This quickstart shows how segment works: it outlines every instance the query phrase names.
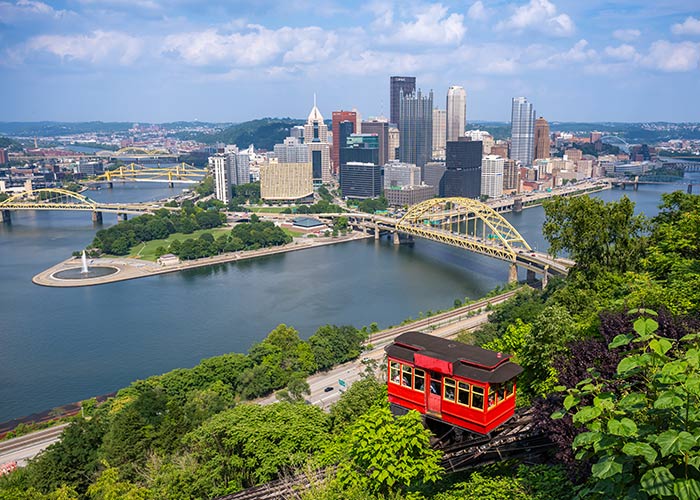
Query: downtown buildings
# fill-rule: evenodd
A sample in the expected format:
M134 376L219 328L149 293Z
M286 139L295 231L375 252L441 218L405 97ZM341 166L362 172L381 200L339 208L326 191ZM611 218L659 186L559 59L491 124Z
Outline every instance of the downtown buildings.
M530 104L525 97L514 97L512 101L511 126L511 147L510 158L519 162L524 166L532 166L534 158L534 133L535 111L531 102Z
M446 141L457 141L464 136L466 121L466 93L464 88L460 86L450 86L447 93L446 110Z

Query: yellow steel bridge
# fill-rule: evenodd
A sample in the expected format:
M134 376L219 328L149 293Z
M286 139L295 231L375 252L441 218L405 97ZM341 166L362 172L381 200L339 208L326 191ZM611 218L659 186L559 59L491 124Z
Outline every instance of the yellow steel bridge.
M167 167L151 167L133 163L126 165L122 165L113 170L106 171L105 173L88 179L88 183L137 182L166 182L170 184L177 183L185 183L194 184L200 181L209 171L205 168L199 168L186 163L182 162L173 166Z

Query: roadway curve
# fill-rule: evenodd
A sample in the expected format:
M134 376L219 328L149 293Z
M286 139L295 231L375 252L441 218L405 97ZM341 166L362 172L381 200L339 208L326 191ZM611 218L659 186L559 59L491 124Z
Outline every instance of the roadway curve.
M68 424L63 424L31 433L26 435L0 442L0 465L9 462L17 462L18 467L26 465L27 461L33 458L46 448L60 439L60 435Z

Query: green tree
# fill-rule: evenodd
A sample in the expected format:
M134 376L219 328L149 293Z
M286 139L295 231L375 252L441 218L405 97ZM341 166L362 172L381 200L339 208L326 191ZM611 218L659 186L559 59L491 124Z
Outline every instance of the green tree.
M355 422L350 429L345 452L348 458L339 464L337 474L340 484L346 488L358 487L372 494L388 494L406 491L410 488L439 480L442 470L439 464L441 452L430 447L430 433L423 427L420 415L414 411L398 418L394 418L387 407L374 407Z
M604 380L591 368L591 377L580 382L574 389L569 389L563 407L573 413L573 422L585 428L573 441L578 460L586 458L594 461L589 486L578 495L582 498L655 498L700 499L700 333L689 334L677 341L657 335L658 324L653 318L657 313L641 310L644 315L634 322L634 334L619 334L610 344L610 349L633 345L633 349L617 364L617 377L613 380ZM558 412L552 417L560 418L564 412Z
M373 406L386 400L386 384L379 381L372 377L368 377L353 383L337 402L333 404L330 410L330 415L333 431L342 431L354 423L357 419L368 411Z
M94 483L88 488L88 498L95 500L147 500L149 496L148 490L133 484L127 481L121 481L119 478L119 469L114 467L110 467L107 462L103 462L105 468Z

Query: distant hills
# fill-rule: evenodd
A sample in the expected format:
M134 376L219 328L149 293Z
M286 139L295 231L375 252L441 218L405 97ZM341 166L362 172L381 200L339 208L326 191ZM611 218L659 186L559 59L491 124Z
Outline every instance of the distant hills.
M199 140L206 143L210 143L221 142L227 144L235 144L242 148L247 148L251 143L257 148L268 150L272 150L275 144L281 143L285 138L289 136L291 128L295 126L304 124L306 120L287 118L264 118L233 125L224 129L219 133L207 135L200 135Z

